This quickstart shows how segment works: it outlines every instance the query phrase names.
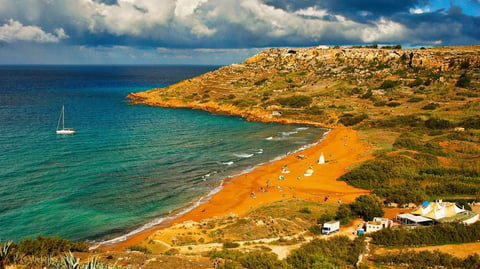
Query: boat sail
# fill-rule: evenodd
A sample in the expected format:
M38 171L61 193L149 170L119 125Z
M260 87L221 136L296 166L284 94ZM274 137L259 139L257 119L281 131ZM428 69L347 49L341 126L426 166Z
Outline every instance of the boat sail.
M59 134L74 134L75 132L76 131L72 128L65 128L64 125L64 106L62 106L62 108L59 119L57 125L56 133ZM60 123L62 124L62 128L60 129L59 130L60 124Z

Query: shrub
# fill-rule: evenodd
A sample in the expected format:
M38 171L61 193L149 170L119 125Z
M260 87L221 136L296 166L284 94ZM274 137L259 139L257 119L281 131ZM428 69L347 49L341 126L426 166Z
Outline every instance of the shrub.
M283 106L287 107L298 108L309 106L312 102L313 101L312 97L303 95L295 95L293 96L281 98L277 98L276 101Z
M424 110L434 110L440 107L441 106L437 103L430 103L421 108Z
M359 254L365 251L365 243L363 238L358 238L351 240L345 236L336 236L327 240L315 239L299 248L292 251L285 261L293 268L300 269L325 268L349 268L355 265L358 259Z
M471 80L471 76L466 73L463 73L459 78L456 83L455 86L457 87L466 88L470 87Z
M452 127L453 125L450 121L436 118L429 118L429 119L425 121L425 126L430 129L447 129Z
M273 253L252 252L254 253L249 253L241 256L238 260L243 267L247 269L268 268L287 268L287 265L285 261L279 261L277 255Z
M460 125L466 128L476 129L480 129L480 116L475 116L468 118L462 121Z
M306 214L310 214L313 212L308 208L307 207L300 209L299 212L302 213Z
M311 115L322 115L324 114L324 110L319 107L314 105L315 106L311 106L304 109L304 112Z
M401 105L401 103L397 102L390 102L386 104L387 106L392 107L396 107Z
M399 81L389 80L384 80L380 86L380 89L392 89L400 84L400 82Z
M468 69L470 66L470 62L467 60L463 61L460 65L460 69Z
M134 245L128 248L131 251L136 251L148 254L149 252L150 254L150 252L146 247L138 245Z
M29 238L28 237L21 240L17 247L18 252L25 254L23 255L41 256L58 255L65 252L71 251L84 252L88 252L89 246L87 242L74 242L58 237L45 237L41 235L37 235L35 239Z
M268 79L266 78L259 80L254 83L254 85L259 86L265 83Z
M224 242L223 245L224 248L236 248L240 246L240 244L236 242L232 242L228 241L226 242Z
M409 85L411 88L419 86L423 84L424 84L424 83L423 79L419 78L415 79L415 81L411 82Z
M339 122L343 124L345 126L352 126L357 124L368 118L368 115L364 113L356 115L348 113L347 113L345 114L344 114L340 117Z
M457 92L456 95L459 96L474 97L479 97L479 94L467 91L463 91L465 92Z
M480 238L480 223L478 222L468 226L462 223L447 223L433 226L410 230L402 229L385 229L372 234L373 243L386 246L410 246L433 245L452 243L469 242L476 241L477 238Z
M410 100L407 100L407 102L412 103L416 103L424 100L424 98L415 96L413 96L408 99Z
M423 142L421 141L419 137L412 133L403 133L396 139L393 145L394 148L403 148L413 150L417 150L423 146Z
M480 256L477 254L462 258L456 257L452 255L436 250L432 252L428 251L402 251L395 253L379 255L375 255L373 259L376 263L387 264L391 267L400 268L435 268L480 268Z
M320 225L313 225L307 229L313 234L316 235L320 235L322 230L322 226Z
M400 116L396 116L385 119L379 122L379 126L384 127L399 127L397 126L404 127L406 126L410 127L414 127L419 126L422 122L421 118L418 117L414 115L402 115Z

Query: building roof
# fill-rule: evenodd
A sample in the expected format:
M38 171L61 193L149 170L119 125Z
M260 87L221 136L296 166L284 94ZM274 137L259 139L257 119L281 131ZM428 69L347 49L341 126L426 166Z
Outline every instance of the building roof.
M425 222L429 222L433 221L432 219L421 216L418 216L406 213L407 214L401 214L397 215L397 217L410 220L411 221L417 223Z

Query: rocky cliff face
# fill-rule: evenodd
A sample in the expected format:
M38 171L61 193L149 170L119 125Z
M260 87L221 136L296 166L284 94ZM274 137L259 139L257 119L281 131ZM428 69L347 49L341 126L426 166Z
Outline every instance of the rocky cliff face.
M399 68L403 64L407 63L411 67L440 68L444 70L451 69L459 69L462 61L468 61L473 65L477 65L480 63L479 46L469 46L471 47L441 48L417 49L384 49L362 48L339 48L335 49L315 48L287 49L288 48L274 49L268 49L246 60L244 64L256 64L266 65L275 64L284 64L288 66L295 66L314 67L320 64L334 64L340 61L356 65L361 64L367 64L372 62L381 63L387 63L398 62L398 65L391 65L390 68Z
M379 105L415 95L423 95L422 99L428 99L427 95L435 89L453 88L462 73L469 73L472 81L471 91L478 87L478 71L480 67L480 46L415 49L334 48L275 48L265 50L249 58L243 63L230 65L168 87L129 95L133 102L168 107L185 107L205 110L217 113L242 116L250 120L284 122L319 122L324 125L337 124L339 117L348 112L371 113L373 108L382 113L401 109L411 109L412 105L397 108ZM305 104L298 104L287 102L291 96L305 96L309 102ZM387 80L397 81L387 88L381 83Z

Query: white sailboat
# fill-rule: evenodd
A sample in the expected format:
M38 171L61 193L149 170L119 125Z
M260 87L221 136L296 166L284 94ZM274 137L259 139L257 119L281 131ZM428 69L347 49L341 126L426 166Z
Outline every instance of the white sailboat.
M64 107L62 104L62 108L61 112L57 125L56 133L59 134L74 134L75 132L76 131L72 128L65 128L64 123ZM62 125L62 127L63 128L59 129L60 125L60 121Z

